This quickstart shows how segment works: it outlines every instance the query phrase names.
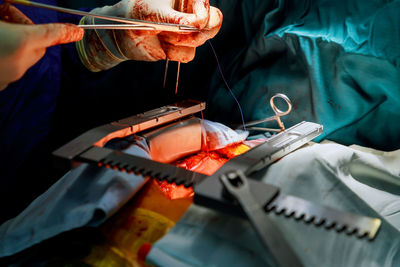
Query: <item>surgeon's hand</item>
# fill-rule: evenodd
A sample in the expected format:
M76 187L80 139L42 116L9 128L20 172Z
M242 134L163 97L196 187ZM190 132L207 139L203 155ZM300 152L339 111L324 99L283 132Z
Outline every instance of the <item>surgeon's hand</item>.
M43 57L47 47L59 44L63 44L80 40L83 36L83 30L73 25L57 23L36 25L18 9L6 3L0 6L0 90L5 89L9 83L13 82L21 78L28 69Z
M209 6L209 0L187 0L183 2L172 0L123 0L115 5L94 9L92 13L137 19L158 22L180 24L197 27L200 32L190 33L162 32L158 31L140 30L92 30L87 33L82 41L78 43L78 50L82 61L89 70L96 71L108 69L125 60L132 60L153 61L169 59L174 61L187 62L191 61L195 57L195 48L201 45L207 40L214 37L218 32L222 23L222 14L220 10ZM107 21L85 17L82 21L83 24L107 24ZM181 10L185 12L177 11Z

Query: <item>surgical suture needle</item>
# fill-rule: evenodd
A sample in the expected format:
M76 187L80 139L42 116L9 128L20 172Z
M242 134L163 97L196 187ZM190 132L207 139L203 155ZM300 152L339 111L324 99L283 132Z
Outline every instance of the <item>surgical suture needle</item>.
M179 79L180 71L180 63L182 63L178 61L177 64L177 74L176 79L175 94L179 93L178 92ZM166 61L164 73L163 86L164 89L166 86L166 81L168 70L168 69L169 61L170 61L167 57Z
M177 94L178 90L179 77L180 71L180 63L182 63L178 61L177 72L176 82L175 95Z
M179 61L178 60L177 71L176 83L175 92L175 96L178 92L179 77L180 73L180 66L181 62ZM179 1L178 4L178 11L183 12L185 12L186 0L177 0Z
M179 60L177 63L177 72L176 81L175 92L175 96L178 92L179 79L180 71L180 66L181 62ZM179 2L175 2L174 5L178 4L177 5L178 11L183 12L184 12L185 8L185 0L176 0ZM164 74L163 87L164 89L166 85L166 80L168 68L169 59L167 57L166 62Z
M164 74L163 87L164 89L166 86L166 80L167 76L168 68L169 59L167 57L166 62Z

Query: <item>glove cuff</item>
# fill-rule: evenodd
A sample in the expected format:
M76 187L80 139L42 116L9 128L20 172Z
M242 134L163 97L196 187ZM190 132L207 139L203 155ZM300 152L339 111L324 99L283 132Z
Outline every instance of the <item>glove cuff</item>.
M80 59L83 65L89 70L93 72L97 72L109 69L128 59L121 51L116 41L115 32L114 30L85 30L85 35L80 41L76 43L76 48ZM82 25L109 24L109 22L102 23L100 19L95 19L92 17L83 17L79 24Z

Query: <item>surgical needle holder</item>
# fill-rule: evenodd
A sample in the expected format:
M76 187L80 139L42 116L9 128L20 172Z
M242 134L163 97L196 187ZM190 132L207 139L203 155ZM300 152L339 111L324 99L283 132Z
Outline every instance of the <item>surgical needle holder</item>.
M196 32L199 30L195 27L178 24L157 22L140 20L107 15L103 15L72 9L66 8L24 0L6 0L5 2L46 9L55 11L65 13L82 16L87 16L115 22L124 23L122 24L112 24L84 25L76 25L79 27L86 29L110 29L151 30L163 31L180 32Z
M183 32L197 32L199 31L196 27L179 24L167 23L156 22L125 18L113 16L96 14L83 11L66 8L24 0L6 0L6 2L18 4L51 10L75 15L86 16L92 17L115 22L124 23L122 24L108 24L86 25L76 25L79 27L86 29L107 29L130 30L155 30L160 31ZM177 75L176 80L175 94L177 94L180 70L180 62L178 61ZM166 62L163 85L163 88L165 88L169 59L167 57ZM185 0L178 0L178 10L183 12Z

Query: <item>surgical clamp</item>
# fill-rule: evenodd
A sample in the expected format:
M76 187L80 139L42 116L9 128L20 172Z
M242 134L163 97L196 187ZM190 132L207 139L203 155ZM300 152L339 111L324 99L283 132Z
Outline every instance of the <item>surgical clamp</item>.
M281 116L285 116L291 112L292 106L290 99L285 95L280 93L278 93L271 97L270 101L270 105L273 110L275 114L274 116L268 117L264 119L252 121L248 122L241 126L241 128L246 128L246 130L257 130L268 131L277 132L284 131L285 127L283 123L280 118ZM275 129L260 127L246 127L249 126L256 125L265 122L271 121L273 120L277 121L278 125L279 125L280 129ZM278 109L274 102L275 98L280 98L284 100L288 106L287 110L285 111Z

